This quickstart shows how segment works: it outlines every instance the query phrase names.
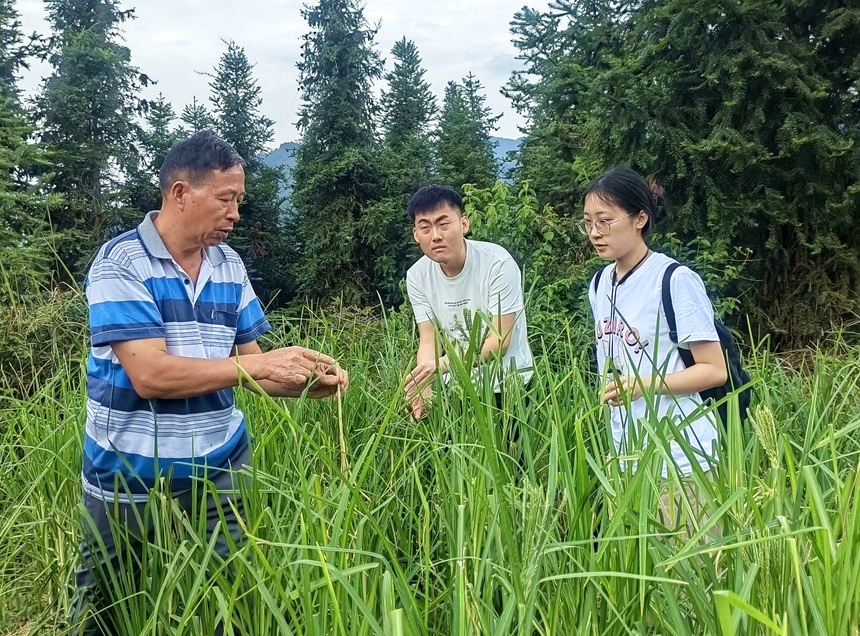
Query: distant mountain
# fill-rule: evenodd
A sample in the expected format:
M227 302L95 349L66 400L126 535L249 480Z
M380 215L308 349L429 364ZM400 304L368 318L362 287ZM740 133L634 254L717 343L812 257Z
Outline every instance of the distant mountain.
M524 138L512 139L497 137L490 138L495 144L495 155L500 167L499 176L506 180L511 170L517 166L517 162L510 159L509 154L518 150Z
M277 149L267 154L262 156L262 160L265 165L272 167L282 166L286 168L288 173L295 164L296 159L295 155L298 148L299 144L295 142L284 142Z
M290 173L296 161L296 154L299 144L295 142L285 142L272 152L262 156L262 160L265 165L272 167L284 166L287 177L287 181L282 189L282 194L287 195L291 189L291 182ZM517 163L510 160L508 155L518 149L523 139L512 139L497 137L491 138L495 145L495 155L500 167L499 177L504 178Z

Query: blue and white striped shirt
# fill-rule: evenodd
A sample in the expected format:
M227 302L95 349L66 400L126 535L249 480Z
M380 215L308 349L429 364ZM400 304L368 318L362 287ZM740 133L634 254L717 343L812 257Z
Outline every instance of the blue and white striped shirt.
M232 387L184 399L143 399L137 393L110 346L112 342L164 337L169 355L220 360L229 356L234 346L254 341L270 329L240 258L228 245L207 247L196 285L172 258L152 222L159 212L150 212L138 227L102 245L89 272L85 286L89 309L91 344L87 372L87 413L84 449L83 482L85 492L104 500L143 500L159 478L170 477L173 492L190 488L193 476L202 475L206 468L221 468L244 451L248 443L243 413L235 406Z

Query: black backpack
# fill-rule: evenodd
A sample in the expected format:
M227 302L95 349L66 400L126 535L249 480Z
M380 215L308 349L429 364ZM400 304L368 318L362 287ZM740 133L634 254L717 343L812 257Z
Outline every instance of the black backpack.
M714 325L727 360L728 379L724 385L699 392L704 403L711 399L717 403L737 388L744 387L738 394L738 400L740 409L741 421L744 422L747 418L752 396L752 389L750 376L742 366L740 351L734 338L729 330L719 319L715 318ZM678 341L677 328L674 309L670 291L670 282L672 273L679 267L681 263L673 262L667 268L662 279L662 301L670 332L671 341L677 345ZM693 355L689 349L678 347L679 354L686 367L691 367L694 363ZM728 420L728 403L724 401L716 408L724 425Z

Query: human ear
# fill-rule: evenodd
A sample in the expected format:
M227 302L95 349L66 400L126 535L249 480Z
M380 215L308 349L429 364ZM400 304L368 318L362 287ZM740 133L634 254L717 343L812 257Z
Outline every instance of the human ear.
M171 186L169 190L170 197L176 201L177 205L181 208L183 208L185 204L190 190L189 185L187 182L180 180L176 180Z
M469 218L465 216L461 216L461 225L463 232L464 235L468 233L470 227L470 223Z

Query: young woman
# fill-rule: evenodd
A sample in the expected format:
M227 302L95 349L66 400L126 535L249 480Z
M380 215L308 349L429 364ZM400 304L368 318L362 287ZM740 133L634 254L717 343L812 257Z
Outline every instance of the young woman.
M595 322L598 365L605 382L602 398L611 408L611 428L616 448L622 456L631 450L631 441L644 433L635 430L637 422L650 416L649 409L655 408L658 416L671 416L693 449L694 458L705 471L709 470L717 437L714 414L702 414L699 391L724 384L727 378L725 358L714 325L714 311L700 277L687 267L679 267L671 276L671 294L676 318L678 346L671 340L661 294L664 271L674 260L665 255L651 251L648 242L653 226L666 215L662 188L627 167L618 167L593 180L583 196L584 214L579 226L602 258L612 262L597 274L589 288L589 298ZM671 453L682 475L688 475L693 471L690 459L677 442L671 441ZM679 345L691 351L695 364L687 368L678 352Z

